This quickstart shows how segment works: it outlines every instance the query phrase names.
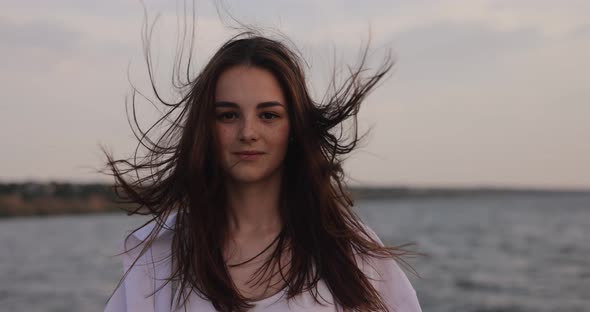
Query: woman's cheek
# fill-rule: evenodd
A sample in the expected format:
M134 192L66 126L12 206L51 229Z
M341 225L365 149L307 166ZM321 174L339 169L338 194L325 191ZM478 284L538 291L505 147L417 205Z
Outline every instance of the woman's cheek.
M288 143L289 129L289 124L290 123L286 122L281 124L275 132L277 136L275 142L280 143L278 144L284 145Z
M232 143L232 134L231 127L228 125L221 125L219 126L218 127L218 133L221 143L220 145L225 149L226 147Z

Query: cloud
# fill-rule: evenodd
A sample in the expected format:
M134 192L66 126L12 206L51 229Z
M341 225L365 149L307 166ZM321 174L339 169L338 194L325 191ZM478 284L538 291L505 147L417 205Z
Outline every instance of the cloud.
M76 55L79 51L84 38L80 32L65 26L45 20L25 22L17 22L10 20L0 18L0 49L2 53L0 60L0 65L3 69L3 73L0 76L10 76L17 80L19 76L23 75L27 76L31 74L37 75L41 73L51 71L62 62L66 61Z
M469 79L469 75L481 76L486 74L496 64L503 62L506 58L510 58L513 54L534 49L539 45L547 42L543 35L533 29L522 29L511 31L500 31L481 24L471 23L439 22L438 23L415 28L396 35L392 41L399 56L399 65L406 79L420 79L426 82L430 80L436 83L440 83L441 79L448 80Z
M0 47L13 49L24 48L38 48L55 50L56 49L61 50L75 47L81 41L81 34L74 30L70 29L58 24L45 21L36 21L25 23L18 23L5 19L0 19Z
M224 0L233 14L241 21L284 32L302 51L311 66L313 83L321 96L323 89L316 81L330 73L334 47L339 62L354 64L371 25L373 47L392 47L398 56L393 78L373 93L360 114L377 125L366 154L374 155L350 160L351 174L370 183L415 182L434 183L465 182L588 184L588 166L580 167L590 155L590 148L580 142L588 141L587 102L590 95L584 80L590 46L589 1L560 2L543 0L513 2L484 0L402 1L377 0L365 3L349 0L301 1L286 10L284 6L268 0L253 4L234 0ZM8 113L0 114L0 123L7 129L24 129L16 135L11 131L0 132L0 139L7 147L1 172L7 177L27 176L95 179L94 175L79 170L73 165L96 164L96 140L114 145L116 152L126 151L136 144L128 131L123 109L123 98L128 89L125 70L130 59L132 77L142 90L149 92L141 51L140 30L143 12L140 2L112 0L99 1L81 0L29 1L5 0L0 5L0 84L4 86L0 103L9 103ZM176 1L145 0L150 16L162 13L154 36L153 49L158 82L167 83L177 34ZM197 1L196 62L201 66L232 32L224 28L209 0ZM370 58L379 62L381 50Z

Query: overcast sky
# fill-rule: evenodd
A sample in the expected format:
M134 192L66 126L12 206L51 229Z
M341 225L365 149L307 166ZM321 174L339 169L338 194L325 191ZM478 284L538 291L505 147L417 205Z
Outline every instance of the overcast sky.
M361 129L373 128L362 148L352 154L345 164L352 182L376 185L452 186L500 186L590 189L590 18L590 1L414 1L257 1L255 6L246 6L246 1L227 1L228 8L240 21L269 29L278 29L294 41L309 62L313 94L321 94L336 54L338 64L354 63L356 52L367 40L370 31L374 49L373 60L378 61L389 47L395 52L396 64L392 76L368 98L360 114ZM147 92L145 65L142 59L140 33L143 16L141 2L128 0L77 0L29 1L3 0L0 6L0 181L111 181L93 171L104 163L98 144L106 144L119 158L130 154L136 143L127 124L124 108L124 96L129 93L127 66L134 83ZM153 40L159 84L166 95L177 29L175 1L145 0L150 16L161 14ZM201 65L220 44L229 38L234 31L223 27L211 1L197 1L197 22L196 57ZM143 124L148 125L156 115L148 104L143 104Z

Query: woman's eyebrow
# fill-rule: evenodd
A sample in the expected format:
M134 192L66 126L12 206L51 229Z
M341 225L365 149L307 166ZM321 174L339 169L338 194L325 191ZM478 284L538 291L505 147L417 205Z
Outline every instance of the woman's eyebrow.
M226 101L219 101L215 102L215 107L218 108L239 108L239 106L237 103ZM269 101L265 102L262 102L257 105L257 109L261 109L266 108L278 106L284 106L284 105L277 101Z
M267 102L263 102L258 104L257 107L259 109L263 108L267 108L277 106L282 106L284 105L277 101L269 101Z

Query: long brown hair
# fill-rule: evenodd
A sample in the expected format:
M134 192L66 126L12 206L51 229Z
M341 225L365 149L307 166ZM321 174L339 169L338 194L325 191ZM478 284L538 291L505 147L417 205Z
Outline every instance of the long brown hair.
M191 53L184 53L184 39L174 64L173 85L181 96L179 101L170 102L163 99L155 86L149 48L150 29L144 24L144 49L149 75L156 99L168 109L159 120L147 130L142 129L137 120L135 98L143 95L134 88L128 103L131 107L130 125L139 142L133 158L116 160L106 151L107 167L115 180L115 189L122 202L137 204L127 210L129 214L150 215L157 225L143 243L142 254L151 246L165 219L174 211L177 217L170 251L175 264L168 281L178 282L180 294L187 294L191 291L208 300L220 311L244 311L253 305L235 289L223 257L223 245L228 231L228 212L225 208L226 191L214 133L214 98L216 82L223 71L235 65L250 65L270 71L279 82L286 97L292 137L284 163L280 211L283 227L273 252L258 273L278 267L289 299L309 290L319 303L317 284L322 279L333 295L335 302L345 308L366 311L387 310L382 297L358 266L356 256L401 259L405 249L383 246L368 232L352 209L353 201L344 182L343 157L355 149L361 138L358 134L356 120L361 103L369 93L389 72L393 64L391 57L386 57L374 72L367 69L368 44L362 51L358 65L349 68L349 75L338 85L335 73L328 95L320 102L315 102L308 92L302 59L286 40L273 40L253 31L243 32L224 43L197 76L191 78ZM291 256L287 270L279 261L287 248ZM261 273L257 281L261 284L270 280L270 276ZM139 158L138 149L146 148L146 154ZM346 132L343 127L344 121L351 122ZM191 33L189 52L194 47ZM151 132L162 130L154 139ZM188 62L183 62L183 57L188 55Z

